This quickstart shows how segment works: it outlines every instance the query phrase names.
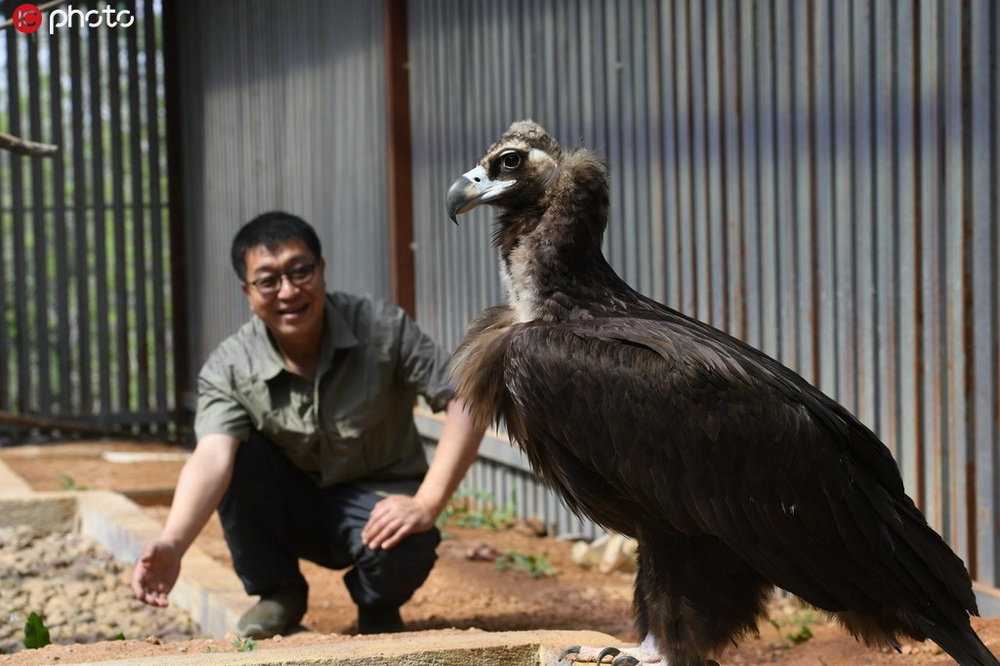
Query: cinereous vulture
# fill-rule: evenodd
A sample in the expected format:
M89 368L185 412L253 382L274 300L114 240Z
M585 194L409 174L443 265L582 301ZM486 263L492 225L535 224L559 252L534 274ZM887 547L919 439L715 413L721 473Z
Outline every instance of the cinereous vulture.
M961 664L998 664L969 624L977 609L968 571L905 493L900 473L887 447L848 411L781 363L723 332L633 291L613 270L601 252L609 209L608 175L603 160L587 149L565 150L536 122L518 121L448 190L447 203L451 219L483 203L499 208L494 236L509 305L490 308L474 320L456 355L457 390L481 425L503 421L512 440L524 450L536 473L560 494L571 509L640 542L634 604L641 645L622 652L613 663L660 662L674 666L703 664L756 627L775 585L828 612L866 645L899 647L899 638L932 639ZM567 650L574 659L595 661L599 646Z

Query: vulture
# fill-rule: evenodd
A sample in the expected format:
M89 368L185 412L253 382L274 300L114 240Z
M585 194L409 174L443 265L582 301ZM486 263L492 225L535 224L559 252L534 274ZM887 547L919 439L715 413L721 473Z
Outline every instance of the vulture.
M625 649L573 646L561 658L596 662L615 654L614 664L664 663L674 666L714 664L721 651L756 629L775 585L828 612L866 646L900 648L899 638L932 639L961 664L999 664L970 625L978 608L967 569L905 493L902 478L889 449L845 408L773 358L727 334L638 293L617 275L601 252L609 210L609 184L605 162L586 147L565 151L537 122L516 121L446 193L450 219L483 203L498 208L493 244L497 247L507 304L490 308L474 319L455 353L454 370L459 392L479 425L503 422L512 441L524 451L533 469L573 510L612 530L635 538L639 545L634 597L635 624L642 643Z

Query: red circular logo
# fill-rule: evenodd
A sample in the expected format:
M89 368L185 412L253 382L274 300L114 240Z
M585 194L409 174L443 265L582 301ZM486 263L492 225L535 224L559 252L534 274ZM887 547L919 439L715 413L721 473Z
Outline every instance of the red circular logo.
M15 9L12 18L14 26L19 32L29 34L34 32L40 28L42 23L42 14L37 6L30 4L22 4Z

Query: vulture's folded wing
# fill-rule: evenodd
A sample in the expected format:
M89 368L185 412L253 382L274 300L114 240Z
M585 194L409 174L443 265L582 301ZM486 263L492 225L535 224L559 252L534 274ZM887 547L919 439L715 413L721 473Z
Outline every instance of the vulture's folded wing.
M783 366L735 341L690 330L688 321L626 318L542 325L521 324L511 334L502 370L514 404L507 417L511 438L523 442L534 466L565 494L572 507L619 531L634 535L638 526L684 534L713 534L775 583L828 610L862 609L893 601L907 607L937 598L962 598L967 609L941 609L949 614L975 608L960 563L903 493L899 474L886 448L845 410ZM686 335L673 334L682 326Z

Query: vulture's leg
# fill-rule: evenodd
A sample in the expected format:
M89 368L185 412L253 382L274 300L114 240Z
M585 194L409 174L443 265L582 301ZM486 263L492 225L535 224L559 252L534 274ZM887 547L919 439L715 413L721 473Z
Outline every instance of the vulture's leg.
M771 586L730 549L713 537L686 537L658 534L643 530L639 535L639 568L636 579L635 600L636 625L639 634L646 637L640 646L611 651L602 647L574 647L563 653L563 663L598 662L603 654L603 663L618 666L635 666L641 664L657 664L661 666L706 666L717 663L710 659L746 633L755 633L758 618L764 615L765 605Z
M765 605L772 586L731 549L713 536L685 537L652 532L646 528L639 535L639 566L636 579L635 602L636 625L640 635L650 635L669 666L703 665L747 633L756 633L758 619L765 615Z

